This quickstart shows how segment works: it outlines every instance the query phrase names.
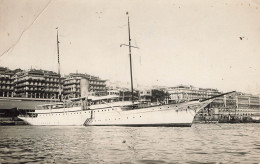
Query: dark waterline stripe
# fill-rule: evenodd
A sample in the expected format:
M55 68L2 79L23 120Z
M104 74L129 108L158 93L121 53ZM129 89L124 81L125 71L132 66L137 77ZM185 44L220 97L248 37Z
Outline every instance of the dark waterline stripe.
M167 124L113 124L107 125L109 124L94 125L90 125L86 124L85 126L119 126L134 127L191 127L192 125L192 123L169 123Z

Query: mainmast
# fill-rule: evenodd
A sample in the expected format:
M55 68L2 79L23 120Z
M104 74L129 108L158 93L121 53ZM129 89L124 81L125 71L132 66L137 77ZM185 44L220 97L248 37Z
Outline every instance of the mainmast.
M124 44L121 44L120 47L123 46L127 46L129 47L129 51L130 65L130 69L131 83L131 88L132 102L134 105L134 99L133 86L133 82L132 67L132 60L131 51L131 47L135 48L139 48L138 47L132 46L131 45L130 28L130 22L128 12L126 13L128 16L128 29L129 43L128 45Z
M130 65L130 69L131 83L131 91L132 99L132 103L134 103L134 99L133 88L133 83L132 68L132 63L131 48L131 44L130 29L130 24L128 12L127 11L128 19L128 26L129 40L129 51Z
M59 52L59 45L60 41L59 43L58 32L58 27L56 28L57 30L57 47L58 61L58 69L59 83L59 92L58 97L60 101L62 101L61 94L61 82L60 67Z

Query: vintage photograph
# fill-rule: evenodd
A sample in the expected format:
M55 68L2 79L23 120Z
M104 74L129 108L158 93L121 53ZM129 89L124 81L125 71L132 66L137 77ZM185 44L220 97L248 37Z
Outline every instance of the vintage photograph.
M193 0L189 1L177 0L64 0L0 0L0 163L138 163L142 164L169 163L260 163L260 20L260 0Z

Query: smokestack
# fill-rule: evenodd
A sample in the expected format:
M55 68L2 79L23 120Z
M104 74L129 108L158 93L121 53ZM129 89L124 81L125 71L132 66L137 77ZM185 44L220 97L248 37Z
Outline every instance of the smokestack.
M80 83L81 97L87 97L88 95L89 81L85 78L81 78Z

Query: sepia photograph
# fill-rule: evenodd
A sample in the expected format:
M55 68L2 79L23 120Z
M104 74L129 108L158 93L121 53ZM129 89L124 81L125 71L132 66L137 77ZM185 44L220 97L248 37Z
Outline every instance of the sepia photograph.
M119 164L204 163L216 164L225 163L260 163L260 0L141 0L37 0L0 0L0 163L91 163Z

